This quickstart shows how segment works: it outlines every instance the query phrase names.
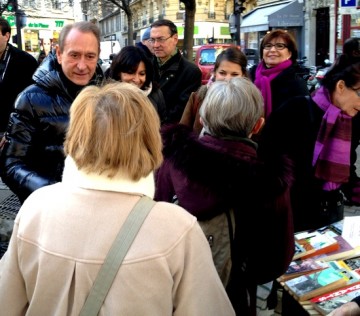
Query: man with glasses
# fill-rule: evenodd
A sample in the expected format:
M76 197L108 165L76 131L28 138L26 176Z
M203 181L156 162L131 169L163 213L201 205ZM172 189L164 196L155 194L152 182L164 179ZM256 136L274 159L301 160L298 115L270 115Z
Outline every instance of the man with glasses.
M174 123L179 121L191 93L197 90L201 84L201 71L197 66L183 57L177 47L178 39L178 34L176 25L172 22L168 20L159 20L154 22L151 26L150 36L149 41L153 48L156 58L154 59L155 79L159 84L164 96L167 108L167 123Z
M32 76L38 65L36 59L30 54L15 47L9 43L11 32L11 28L7 20L1 17L0 18L0 101L0 151L2 146L2 140L4 132L5 132L10 114L14 108L14 103L17 95L26 87L33 83Z

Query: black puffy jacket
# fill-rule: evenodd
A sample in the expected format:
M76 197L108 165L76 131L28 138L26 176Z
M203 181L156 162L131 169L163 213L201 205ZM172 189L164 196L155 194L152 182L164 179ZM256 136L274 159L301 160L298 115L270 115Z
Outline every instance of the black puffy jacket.
M22 203L35 189L60 181L64 164L63 144L69 120L69 109L76 95L82 88L75 85L65 78L55 55L49 54L33 75L34 84L26 88L17 98L14 111L10 117L6 135L6 143L1 153L0 166L1 177L3 181L19 198ZM97 83L104 78L102 72L99 67L90 84Z

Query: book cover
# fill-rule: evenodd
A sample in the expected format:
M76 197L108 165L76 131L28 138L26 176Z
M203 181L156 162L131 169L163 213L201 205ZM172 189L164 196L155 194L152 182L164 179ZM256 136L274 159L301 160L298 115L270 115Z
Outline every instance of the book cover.
M360 295L360 283L355 283L328 293L315 297L310 300L310 304L322 315L327 315L335 309L339 307L347 302L351 301L355 297Z
M334 237L337 241L339 245L339 249L334 251L329 252L315 257L315 259L327 262L328 261L330 261L344 259L350 258L356 256L360 256L360 246L356 247L351 246L341 235L338 235Z
M294 257L294 260L301 258L301 259L305 259L338 250L339 249L339 245L336 239L332 235L327 232L321 233L317 231L310 232L303 232L295 234L295 239L297 244L298 244L306 250L302 252L298 250Z
M291 292L292 292L297 300L302 301L308 300L314 297L337 289L343 287L348 284L349 279L337 269L332 267L327 268L317 272L305 275L300 276L290 280L284 282L284 286Z
M307 258L309 259L292 261L284 275L278 278L280 282L286 281L299 276L319 271L328 267L328 264L320 261L316 261L311 258Z

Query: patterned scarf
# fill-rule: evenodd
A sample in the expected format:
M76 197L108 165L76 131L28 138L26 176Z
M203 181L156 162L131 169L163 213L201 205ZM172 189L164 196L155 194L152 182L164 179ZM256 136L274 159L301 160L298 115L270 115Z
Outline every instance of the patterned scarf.
M255 80L254 82L261 92L264 100L264 104L265 118L269 118L268 117L272 111L272 99L270 83L280 73L285 69L292 65L292 60L287 60L274 67L270 68L266 68L265 63L261 62L258 66L256 70Z
M323 86L317 90L313 100L325 113L322 120L315 145L312 164L315 166L315 177L324 180L323 189L329 191L338 189L342 183L348 182L350 171L350 157L352 130L352 118L343 112L337 107L331 103L330 96L327 90Z

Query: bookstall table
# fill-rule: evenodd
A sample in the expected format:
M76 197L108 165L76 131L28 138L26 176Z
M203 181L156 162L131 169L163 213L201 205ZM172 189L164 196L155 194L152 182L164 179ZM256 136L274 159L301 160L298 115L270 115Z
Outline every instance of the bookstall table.
M297 301L292 292L285 288L284 283L285 282L280 282L280 284L283 290L282 305L282 316L305 316L309 315L316 316L321 316L321 314L313 308L313 307L310 303L310 301L301 301L303 302Z

